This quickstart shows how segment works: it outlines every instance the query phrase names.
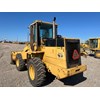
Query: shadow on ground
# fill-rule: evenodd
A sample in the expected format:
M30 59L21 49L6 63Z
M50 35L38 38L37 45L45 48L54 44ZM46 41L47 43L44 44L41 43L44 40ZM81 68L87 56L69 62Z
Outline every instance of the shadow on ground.
M83 73L81 73L76 75L63 79L59 80L65 84L63 85L66 85L73 86L82 82L86 80L87 78L83 76ZM47 79L43 85L41 86L44 86L49 85L52 81L53 83L53 81L55 78L55 76L54 76L49 73L47 73L48 75L47 74Z
M89 54L89 56L94 57L94 54Z
M83 73L81 73L76 75L63 79L59 80L65 84L63 85L68 85L73 86L78 84L86 80L87 78L83 76Z
M55 77L56 76L54 76L50 73L47 72L46 75L46 79L43 85L41 86L44 86L48 85L54 81Z

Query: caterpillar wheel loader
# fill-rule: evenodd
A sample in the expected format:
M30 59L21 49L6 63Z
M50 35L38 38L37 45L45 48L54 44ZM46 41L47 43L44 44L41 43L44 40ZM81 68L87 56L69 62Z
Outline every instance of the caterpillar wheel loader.
M57 34L57 28L58 26L55 21L57 19L55 18L54 17L53 23L40 21L41 20L37 20L34 22L29 26L30 32L30 42L22 51L14 52L16 51L11 52L11 60L16 63L16 67L18 71L21 71L25 69L25 64L27 67L28 71L28 75L30 82L33 86L39 86L43 85L46 79L46 72L50 73L56 77L58 79L62 79L71 76L81 73L82 73L87 69L86 65L81 65L80 48L80 40L78 39L73 39L63 38L62 36L58 35Z
M84 56L85 58L89 55L88 54L86 50L90 47L86 44L84 43L81 43L80 46L80 50L81 56Z
M91 53L93 53L95 58L99 58L100 60L100 38L92 38L90 39L89 40L89 48Z

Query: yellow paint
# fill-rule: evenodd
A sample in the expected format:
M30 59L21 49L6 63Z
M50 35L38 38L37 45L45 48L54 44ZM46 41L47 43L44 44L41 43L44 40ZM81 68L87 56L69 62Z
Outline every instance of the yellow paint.
M16 59L16 54L13 52L11 52L11 57L14 62Z
M31 48L29 44L26 44L25 48L21 51L26 52L28 51L29 53L29 51L32 52Z
M75 66L75 67L69 69L58 66L45 62L46 65L48 70L59 79L65 78L70 76L86 71L84 70L88 70L87 69L86 65ZM78 71L77 72L77 70L78 70Z
M22 59L26 60L24 59L27 59L27 52L21 52L22 58Z
M82 43L79 45L83 48L89 48L89 44L88 46L86 43Z
M16 56L17 54L21 54L22 55L22 59L27 59L27 52L21 51L23 52L13 52L11 53L12 57L11 55L13 61L14 60L15 61L16 60Z
M35 70L33 65L30 65L29 68L29 75L31 80L34 80L35 78Z
M16 59L16 55L19 54L21 54L22 58L22 59L26 60L27 58L27 54L32 54L33 52L34 56L38 57L39 55L40 59L41 57L42 59L41 54L43 54L43 51L32 51L30 47L31 46L26 46L22 51L18 52L11 52L11 56L13 61L17 60Z
M43 58L43 62L45 63L48 70L59 79L65 78L66 77L71 76L78 73L82 72L86 70L86 66L84 65L80 66L76 66L72 68L68 69L67 70L67 66L66 61L67 63L66 58L66 51L64 47L60 48L62 47L44 47L41 49L44 53L45 51ZM58 57L58 55L59 53L63 55L63 57ZM80 70L76 72L75 73L76 70Z
M60 46L60 48L56 47L45 47L41 49L44 53L45 52L43 57L43 61L49 63L53 65L58 66L65 68L66 68L67 64L66 66L66 60L64 47L61 48ZM63 57L59 57L59 54L63 55L61 56Z
M87 57L88 55L89 54L85 51L83 52L81 52L81 56Z
M19 67L19 59L16 59L16 66Z
M96 52L95 56L98 58L100 58L100 52Z
M65 48L67 47L49 47L43 46L39 47L38 51L32 51L29 45L27 45L21 52L12 52L12 56L13 60L16 60L16 55L19 53L22 55L22 59L26 60L27 58L27 54L28 54L32 55L31 54L35 57L40 57L46 66L46 67L48 70L50 72L54 75L59 79L60 79L74 75L85 71L86 70L86 66L84 65L78 66L72 67L74 68L70 68L68 69L67 67L66 50ZM30 69L29 73L31 80L34 80L35 76L34 66L30 66L29 71ZM65 45L65 40L64 43Z
M87 69L86 65L82 65L78 66L76 68L76 66L72 68L68 69L68 76L70 76L83 72L87 70Z
M23 60L27 59L27 55L28 53L32 53L32 51L29 44L27 44L23 50L19 52L11 52L11 56L14 61L16 60L16 56L17 54L21 54L22 55L22 59L25 59Z
M98 44L97 48L91 48L89 49L93 51L100 50L100 38L93 38L89 39L89 43L91 39L92 41L92 39L95 40L95 39L99 41L98 42L97 46Z
M100 37L98 40L98 47L100 51Z
M100 52L97 51L100 51L100 38L92 38L88 40L90 41L89 42L92 40L98 40L97 48L89 48L91 52L92 51L95 55L95 57L100 58Z

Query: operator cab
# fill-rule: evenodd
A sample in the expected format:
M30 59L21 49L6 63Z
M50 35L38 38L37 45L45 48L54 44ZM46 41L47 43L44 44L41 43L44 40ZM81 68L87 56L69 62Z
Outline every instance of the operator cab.
M55 19L53 22L54 23L39 21L40 20L36 20L35 22L30 25L30 42L32 50L34 49L33 46L34 42L35 44L37 47L37 48L41 46L41 45L54 47L55 46L64 46L64 39L60 36L57 35L57 26L59 26L55 23Z
M89 39L89 45L91 49L96 49L97 47L100 51L100 38L93 38Z
M90 48L98 48L98 39L94 38L96 39L90 39L90 43L89 41L90 45Z

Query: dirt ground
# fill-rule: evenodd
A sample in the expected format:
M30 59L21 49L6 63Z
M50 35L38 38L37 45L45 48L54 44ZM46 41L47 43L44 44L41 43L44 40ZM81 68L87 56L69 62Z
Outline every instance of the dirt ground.
M10 63L10 55L11 51L23 50L21 49L23 49L25 45L3 43L0 43L0 87L30 87L32 86L29 81L27 73L27 69L26 71L22 71L20 72L16 70L16 66L11 64ZM64 79L65 80L50 79L47 84L44 85L44 87L65 87L69 86L74 87L99 87L100 85L100 59L97 59L92 56L88 56L87 58L82 57L82 64L88 65L87 66L87 71L84 72L84 76L83 79L79 80L72 79L68 78Z

